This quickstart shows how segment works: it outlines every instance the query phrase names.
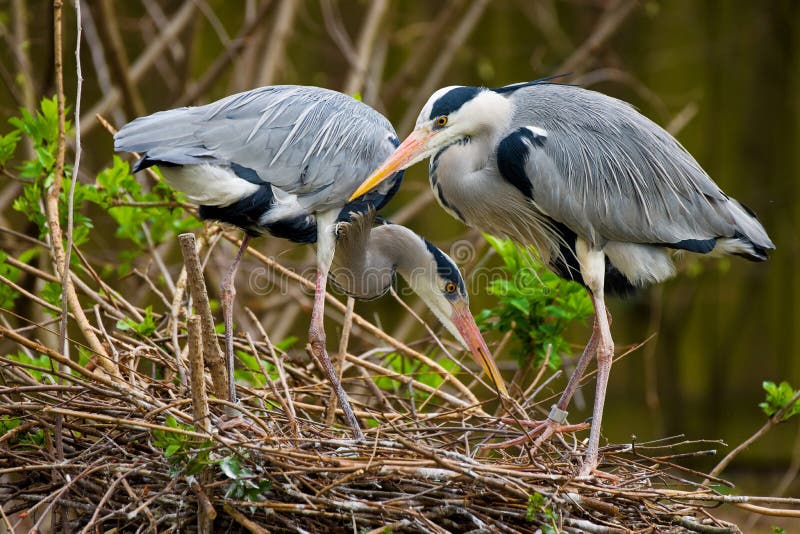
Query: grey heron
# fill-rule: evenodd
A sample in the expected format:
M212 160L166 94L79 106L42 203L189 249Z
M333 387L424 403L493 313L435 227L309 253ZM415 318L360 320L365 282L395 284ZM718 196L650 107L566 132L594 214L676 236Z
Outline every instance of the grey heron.
M298 243L317 243L316 287L309 332L310 350L321 365L333 387L346 420L357 439L364 436L325 349L324 300L327 279L336 244L335 235L336 222L350 220L351 215L379 209L397 192L403 172L394 173L381 187L349 202L348 198L369 172L391 153L400 142L388 120L372 108L344 94L322 88L299 86L270 86L236 94L204 106L173 109L134 119L115 135L115 150L143 154L133 168L134 173L157 164L169 185L185 193L189 200L199 205L199 217L231 224L245 230L245 238L222 284L227 363L229 374L229 396L234 400L232 306L235 293L233 278L249 238L267 233ZM439 288L427 287L422 283L416 288L452 332L456 332L484 368L500 377L470 315L463 312L463 299L452 300L455 314L442 315L442 301L431 295ZM392 236L408 237L397 228L376 232L377 237L368 241L364 232L358 242L365 246L373 240L383 247ZM411 261L425 262L415 266L425 270L429 262L419 255L406 259L385 253L384 258L394 259L399 273ZM442 287L450 288L460 280L457 270L443 277ZM397 248L395 253L420 252L412 247Z
M392 174L430 156L430 184L439 203L452 215L468 225L536 249L542 261L560 276L576 280L587 286L595 311L593 333L561 397L535 431L537 447L566 422L568 404L590 360L596 355L598 369L595 400L589 442L581 473L588 474L597 468L602 412L614 348L604 296L663 281L676 273L671 254L677 251L711 255L733 254L754 261L764 261L774 245L752 211L724 193L674 137L625 102L592 90L551 82L551 78L494 88L454 86L438 89L428 100L418 118L414 130L385 162L369 176L353 196L367 192Z

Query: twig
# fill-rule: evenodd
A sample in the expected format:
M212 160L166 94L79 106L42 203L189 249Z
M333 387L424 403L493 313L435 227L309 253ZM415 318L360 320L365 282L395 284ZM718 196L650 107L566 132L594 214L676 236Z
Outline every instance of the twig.
M228 400L228 380L234 377L228 377L224 359L216 337L214 321L212 315L205 284L195 243L195 236L191 233L185 233L178 236L186 270L191 295L196 309L202 321L202 334L205 360L211 373L213 389L214 394L219 398Z
M476 26L489 2L488 0L474 0L461 20L449 36L445 45L441 48L436 60L428 71L428 75L419 87L410 101L406 112L400 121L397 130L402 134L410 130L422 104L435 90L458 51Z
M618 0L604 12L590 35L555 71L559 73L580 71L584 70L593 55L611 38L637 5L638 0Z
M338 350L333 362L334 369L341 383L342 378L343 364L347 350L352 326L352 319L355 301L352 297L348 296L341 336ZM337 405L336 393L332 390L329 397L328 406L329 409L326 416L326 424L330 426L333 424L335 417L335 409Z
M366 15L358 41L357 50L355 58L355 62L351 67L347 80L344 85L344 92L347 94L353 94L362 91L364 84L370 59L375 47L375 41L379 30L388 12L389 4L389 0L373 0L370 5L370 8Z
M262 527L249 519L243 514L237 510L229 503L224 503L223 506L224 511L230 516L239 524L252 534L268 534L271 532L267 529Z
M271 3L267 1L263 1L253 18L249 20L236 37L228 43L223 53L206 69L204 74L197 82L188 84L183 94L175 101L175 105L192 103L201 95L205 93L212 84L217 81L225 68L234 65L234 57L241 51L247 49L248 45L254 47L250 42L252 35L260 26L269 11Z
M112 76L116 79L117 86L121 88L123 99L122 103L130 118L145 114L145 108L138 90L135 85L122 38L121 32L118 25L116 12L113 0L100 0L95 4L99 15L97 19L102 21L98 28L100 37L105 47L112 54L113 59L109 64Z
M131 83L137 83L167 47L171 45L182 30L191 22L196 6L193 1L184 2L178 13L174 15L169 24L162 29L158 36L130 67L129 76ZM119 90L115 88L106 94L104 98L85 114L83 118L83 133L88 135L98 124L97 115L104 115L118 104L121 95Z
M768 419L760 429L736 447L729 453L713 468L709 474L711 476L718 476L730 463L734 458L777 425L782 422L784 416L800 399L800 390L798 390L789 401L771 416ZM703 481L703 485L710 484L710 479Z
M290 410L289 406L279 392L274 382L264 367L261 360L258 355L258 352L252 339L248 331L245 335L252 352L258 363L264 377L273 395L275 396L284 412L289 420L292 434L297 438L298 432L298 425L294 413ZM267 341L272 356L275 357L274 349L271 344ZM286 393L290 398L290 394L287 388ZM326 423L332 426L332 421Z
M270 85L274 83L277 75L286 57L286 47L297 10L300 4L299 0L283 0L280 5L272 31L270 33L270 45L268 49L257 79L259 85Z

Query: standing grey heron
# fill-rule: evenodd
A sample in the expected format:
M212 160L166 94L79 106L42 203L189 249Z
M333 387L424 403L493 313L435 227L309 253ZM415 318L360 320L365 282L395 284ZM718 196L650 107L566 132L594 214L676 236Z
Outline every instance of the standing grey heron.
M591 358L596 355L598 368L595 400L589 442L581 473L585 475L597 469L602 412L614 348L604 293L619 293L666 280L676 272L671 255L676 251L712 255L732 254L754 261L764 261L774 245L752 211L724 193L674 137L621 100L575 86L549 82L551 78L494 88L452 86L436 90L422 109L413 132L353 195L367 192L390 175L430 156L429 179L437 200L453 217L491 234L508 237L525 246L533 246L544 263L560 276L578 281L588 288L595 311L593 333L560 399L533 433L538 435L535 447L560 429L566 420L568 405Z
M324 300L329 270L334 254L336 221L351 219L351 215L381 208L398 191L403 171L392 174L382 186L354 200L347 200L361 181L400 144L389 121L372 108L344 94L322 88L298 86L270 86L236 94L204 106L167 110L133 120L115 135L115 150L142 153L141 159L133 166L133 173L157 164L169 185L185 193L189 200L199 205L199 217L228 223L245 230L245 238L221 285L230 397L234 400L232 306L235 293L233 278L249 238L267 233L298 243L317 243L316 287L309 334L311 351L324 370L335 391L346 420L358 440L364 436L325 349ZM470 314L464 312L465 301L454 298L452 320L442 312L441 301L426 293L423 281L417 290L452 332L456 332L493 379L500 377ZM403 274L403 267L416 260L420 269L426 270L429 258L384 256L396 260L397 271ZM398 229L377 231L382 248L392 236L408 237ZM441 278L457 285L461 275L456 270ZM407 247L394 252L419 252Z

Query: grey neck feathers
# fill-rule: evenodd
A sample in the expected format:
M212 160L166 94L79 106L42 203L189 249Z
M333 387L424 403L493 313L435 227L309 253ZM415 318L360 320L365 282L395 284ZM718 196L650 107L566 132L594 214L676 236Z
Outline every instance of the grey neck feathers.
M430 263L423 240L412 231L402 226L389 224L373 227L374 214L366 214L353 217L353 221L339 224L338 238L331 278L332 283L345 293L361 300L368 300L380 297L388 291L392 284L396 272L407 279L414 270Z

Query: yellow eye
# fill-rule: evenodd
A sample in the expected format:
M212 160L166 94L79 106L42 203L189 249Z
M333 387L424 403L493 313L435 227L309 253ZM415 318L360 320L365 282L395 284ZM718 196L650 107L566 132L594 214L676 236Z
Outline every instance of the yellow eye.
M436 119L436 125L440 127L442 127L446 125L448 120L446 116L441 116Z
M457 289L457 285L456 284L452 282L448 282L444 287L444 291L449 294L455 293Z

